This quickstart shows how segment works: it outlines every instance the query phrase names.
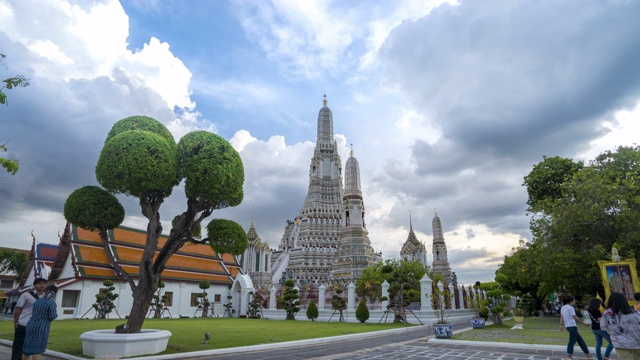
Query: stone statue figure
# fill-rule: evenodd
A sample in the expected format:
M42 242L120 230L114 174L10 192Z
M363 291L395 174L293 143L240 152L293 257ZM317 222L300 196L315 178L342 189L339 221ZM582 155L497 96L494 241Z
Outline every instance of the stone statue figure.
M612 261L618 262L620 261L620 257L618 251L619 250L615 247L612 247Z

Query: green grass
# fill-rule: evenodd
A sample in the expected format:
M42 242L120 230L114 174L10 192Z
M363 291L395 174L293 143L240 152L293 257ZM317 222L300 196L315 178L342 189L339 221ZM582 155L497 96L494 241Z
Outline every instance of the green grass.
M171 331L172 335L169 341L167 350L160 354L168 354L273 343L296 340L309 339L367 332L392 329L405 327L401 324L353 323L294 321L255 319L236 319L224 318L206 319L199 318L195 319L147 319L144 324L143 329L162 329ZM87 331L101 329L115 329L116 326L126 321L118 319L116 320L59 320L52 323L47 349L61 352L77 356L82 356L82 344L79 338L80 334ZM0 321L0 338L13 341L13 321ZM212 335L209 344L201 344L206 331Z
M544 317L540 318L526 317L523 324L523 330L510 330L515 324L513 320L507 320L501 325L489 325L482 329L476 329L464 332L454 334L452 338L458 340L481 341L536 344L559 345L566 346L569 336L566 330L559 331L559 318L553 317ZM578 330L588 346L595 347L595 338L590 327L586 327L578 323Z

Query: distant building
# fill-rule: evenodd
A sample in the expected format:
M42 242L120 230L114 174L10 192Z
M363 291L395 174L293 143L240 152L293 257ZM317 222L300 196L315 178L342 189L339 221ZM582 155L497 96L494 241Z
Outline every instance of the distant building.
M409 234L407 239L401 248L400 255L403 260L410 261L419 261L424 267L428 266L427 257L427 252L424 243L418 240L413 230L411 216L410 219L410 227Z

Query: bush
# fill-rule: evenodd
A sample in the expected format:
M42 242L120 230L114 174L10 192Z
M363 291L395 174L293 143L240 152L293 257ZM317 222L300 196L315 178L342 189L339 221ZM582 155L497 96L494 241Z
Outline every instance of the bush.
M370 316L369 311L363 298L359 303L357 308L356 311L356 318L362 323L366 322L369 318Z
M306 315L309 320L313 321L318 318L319 314L318 308L317 307L315 301L311 300L308 307L306 311Z

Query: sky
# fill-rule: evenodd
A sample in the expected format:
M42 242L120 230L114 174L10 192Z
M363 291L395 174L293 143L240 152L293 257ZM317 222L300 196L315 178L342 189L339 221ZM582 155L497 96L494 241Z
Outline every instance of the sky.
M32 231L38 242L56 244L66 221L61 213L67 196L82 185L98 185L93 171L106 136L114 122L132 115L148 115L164 123L177 140L189 131L205 129L226 138L240 154L245 168L244 200L239 206L218 211L210 217L232 219L248 230L253 218L259 236L276 249L287 221L299 214L307 192L319 111L325 93L334 117L334 133L344 164L352 147L359 162L367 225L372 245L386 259L397 257L408 236L410 221L418 239L432 251L432 222L436 209L442 223L450 264L462 284L493 280L495 271L519 240L531 240L523 179L544 156L560 156L588 162L603 151L635 143L640 130L640 3L625 0L381 1L335 1L77 0L0 0L0 53L7 55L0 68L0 79L20 74L30 79L29 87L6 90L9 105L0 107L0 143L6 143L8 151L0 156L19 160L20 168L16 175L0 174L0 246L29 249ZM184 192L177 188L159 210L167 232L172 218L186 209ZM126 211L125 226L143 229L147 226L136 199L118 196Z

